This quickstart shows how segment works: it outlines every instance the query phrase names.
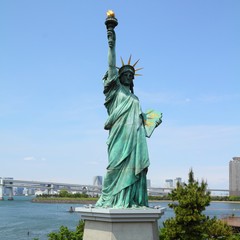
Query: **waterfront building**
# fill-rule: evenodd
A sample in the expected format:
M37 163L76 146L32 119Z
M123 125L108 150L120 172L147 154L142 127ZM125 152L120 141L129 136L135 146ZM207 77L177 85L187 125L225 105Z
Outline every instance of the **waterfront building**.
M28 189L26 188L23 189L23 194L26 195L28 195Z
M147 188L151 188L151 180L149 179L147 179Z
M177 185L178 182L181 186L182 182L182 178L178 177L174 179L174 187L178 186Z
M165 187L168 188L175 188L177 186L177 182L178 183L182 184L182 178L178 177L173 180L174 179L166 179L165 182Z
M5 195L9 195L9 192L13 190L11 187L11 189L4 186L1 187L1 191L0 198L2 194ZM12 180L15 178L11 177L0 177L0 178L2 181L1 182L4 180Z
M17 187L14 192L15 192L15 195L23 195L24 187Z
M232 196L240 196L240 157L233 157L231 161L230 159L229 166L229 195Z
M33 188L29 188L28 191L28 195L34 195L35 193L35 189Z
M102 176L95 176L93 180L93 185L96 186L102 186Z
M165 187L169 188L173 188L173 179L166 179L165 182Z

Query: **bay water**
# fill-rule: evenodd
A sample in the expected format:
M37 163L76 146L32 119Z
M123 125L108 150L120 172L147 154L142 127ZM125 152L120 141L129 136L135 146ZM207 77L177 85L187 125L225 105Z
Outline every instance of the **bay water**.
M80 213L70 213L69 211L70 207L79 207L84 205L79 204L41 203L31 203L31 197L23 197L15 196L13 201L3 200L5 201L0 201L0 240L32 240L37 237L40 240L47 240L48 233L59 230L60 226L66 226L70 229L74 231L80 220ZM234 214L236 216L240 216L240 203L216 202L212 202L207 208L205 212L207 216L220 218ZM174 216L173 210L168 208L168 202L160 201L162 202L153 202L149 204L152 206L160 206L166 208L164 215L161 218L159 222L160 226L167 218Z

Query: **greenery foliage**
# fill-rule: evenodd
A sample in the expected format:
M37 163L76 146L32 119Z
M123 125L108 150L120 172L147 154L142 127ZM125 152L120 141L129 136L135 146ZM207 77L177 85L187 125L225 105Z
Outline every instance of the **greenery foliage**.
M160 229L159 234L159 240L209 240L213 239L232 240L240 240L240 235L234 234L232 228L227 225L217 218L210 218L203 213L205 209L210 203L211 200L223 201L239 201L240 197L236 196L211 197L209 192L207 190L207 183L203 181L200 183L194 179L195 178L192 169L189 173L188 184L178 184L176 189L175 189L169 194L165 196L149 196L149 200L170 200L169 207L173 209L176 217L168 219L163 223L163 228ZM66 226L61 226L58 232L53 232L48 235L49 240L83 240L84 222L81 220L76 228L76 231L70 231ZM86 194L75 193L75 194L70 193L66 190L62 190L56 195L43 195L38 198L59 198L66 199L70 198L92 199L97 199L91 197Z
M57 194L47 194L39 195L34 199L31 201L36 202L63 202L67 203L84 202L95 202L98 200L98 196L93 197L89 195L82 193L73 193L69 192L66 190L59 190L61 191Z
M85 221L81 220L76 228L76 231L72 231L70 230L65 226L61 226L58 232L53 232L47 235L49 236L48 240L82 240L83 238L84 226L84 222Z
M73 198L90 199L97 200L98 198L98 196L93 197L88 195L89 194L81 193L73 193L69 192L65 189L61 189L58 194L48 194L38 195L37 197L38 199L43 198ZM240 201L240 196L210 196L212 202L213 201ZM171 200L171 194L167 194L169 195L157 196L148 196L148 199L151 201L161 201Z
M236 196L210 196L212 202L213 201L240 201L240 197ZM149 200L152 201L164 201L169 200L170 202L171 198L170 194L167 195L161 196L149 196Z
M161 196L148 196L148 200L153 201L161 201L170 200L170 199L169 195L165 195Z
M189 174L188 184L178 184L176 189L173 190L169 196L173 202L169 204L169 207L173 209L175 214L174 218L167 219L163 224L163 228L160 231L160 240L185 240L187 239L192 240L220 239L229 239L232 235L232 229L221 221L214 218L211 219L203 213L205 209L210 203L211 199L210 194L207 190L207 183L203 181L200 183L194 179L194 175L192 169Z
M229 201L240 201L240 196L229 196Z
M60 190L58 194L46 194L38 195L37 198L51 198L55 197L62 198L89 198L89 195L82 193L73 193L66 191L68 190L62 189L64 190Z

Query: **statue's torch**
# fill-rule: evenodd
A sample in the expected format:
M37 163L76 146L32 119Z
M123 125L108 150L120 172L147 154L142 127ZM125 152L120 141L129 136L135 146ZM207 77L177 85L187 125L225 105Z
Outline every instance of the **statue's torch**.
M112 10L108 10L110 11L107 11L107 17L105 23L107 30L114 30L114 29L118 24L118 22L116 18L115 19L115 15L113 11Z

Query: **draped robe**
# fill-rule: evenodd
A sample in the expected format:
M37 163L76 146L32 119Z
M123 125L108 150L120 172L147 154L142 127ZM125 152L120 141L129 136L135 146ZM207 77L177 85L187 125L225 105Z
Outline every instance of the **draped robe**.
M107 141L108 149L108 161L107 172L104 179L102 194L95 207L103 207L126 208L145 206L148 206L147 186L146 175L149 164L149 159L146 138L141 109L138 98L127 89L122 86L117 75L112 78L113 79L104 78L104 93L106 97L105 102L105 106L109 115L104 128L109 131L109 136Z

